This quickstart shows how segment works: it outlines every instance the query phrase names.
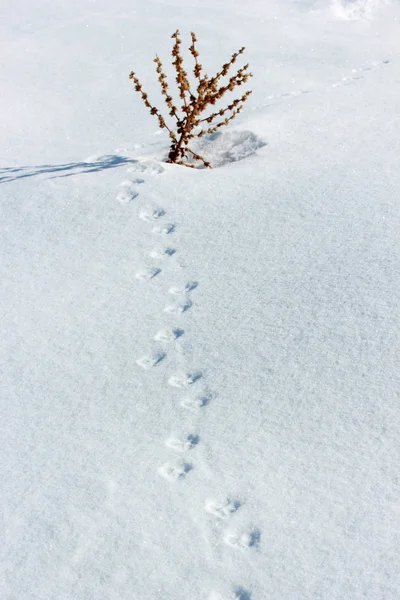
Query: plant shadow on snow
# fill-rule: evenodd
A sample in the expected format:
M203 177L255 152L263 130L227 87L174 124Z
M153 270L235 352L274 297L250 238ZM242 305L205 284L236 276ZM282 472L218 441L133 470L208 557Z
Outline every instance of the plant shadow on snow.
M214 168L219 167L242 160L256 153L258 149L266 146L266 142L250 131L235 131L231 132L217 132L196 140L192 147L196 153L205 155ZM80 174L97 172L109 169L140 163L138 160L119 155L104 155L85 161L57 164L48 164L32 166L10 167L0 168L0 183L6 183L25 178L43 175L49 175L49 179L67 177Z
M34 166L10 167L0 168L0 183L4 183L13 181L24 178L47 174L52 176L49 178L66 177L86 173L90 173L133 164L140 161L123 156L117 155L103 155L92 160L77 162L54 165L49 164Z

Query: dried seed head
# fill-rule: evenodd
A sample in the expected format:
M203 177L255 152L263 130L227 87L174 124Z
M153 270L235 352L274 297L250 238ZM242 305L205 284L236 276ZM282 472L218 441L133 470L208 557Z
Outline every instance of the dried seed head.
M247 91L238 98L231 101L226 107L216 111L204 118L200 117L208 107L213 106L228 92L245 83L252 74L248 72L248 64L238 70L223 86L219 80L228 74L230 69L244 51L244 47L233 53L229 61L225 62L219 72L212 78L202 74L203 68L198 60L199 54L196 47L197 37L191 32L191 43L189 51L194 60L194 66L192 71L197 81L197 87L192 93L181 53L181 42L179 29L171 36L175 41L172 48L173 66L175 70L175 79L182 104L179 110L174 104L173 96L169 93L167 79L161 60L157 55L154 60L162 94L169 110L168 114L176 119L176 131L171 130L157 108L150 103L148 96L142 89L142 85L133 70L128 77L133 80L135 91L139 92L146 107L157 117L160 128L165 128L169 133L171 144L168 157L170 162L194 168L193 164L188 163L189 154L196 161L202 163L204 167L210 167L210 163L192 151L188 145L194 137L200 137L217 131L220 127L225 126L240 112L251 91ZM196 133L193 131L205 122L209 127ZM216 117L220 117L219 122L214 124Z

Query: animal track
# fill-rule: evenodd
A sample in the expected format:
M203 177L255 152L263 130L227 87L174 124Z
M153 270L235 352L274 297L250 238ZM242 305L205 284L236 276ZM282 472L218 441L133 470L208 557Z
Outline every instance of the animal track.
M121 189L116 198L120 203L128 203L135 199L139 194L136 189L132 181L125 181L119 185Z
M237 588L236 588L234 592L234 600L251 600L251 595L248 591L241 587Z
M198 287L198 282L194 281L188 283L182 287L178 287L172 286L174 287L169 288L168 292L172 295L182 295L186 293L188 293Z
M186 388L192 385L202 377L202 374L199 372L192 374L179 374L171 376L168 380L169 385L176 388Z
M192 471L192 465L182 460L183 461L176 461L173 463L168 462L159 467L157 471L160 476L171 482L174 482L184 478L191 469Z
M233 591L223 594L218 593L220 592L213 591L209 596L208 600L251 600L251 594L242 587L237 587Z
M351 74L348 75L341 78L341 80L330 85L334 88L344 85L350 85L354 81L362 79L364 77L363 73L371 71L379 67L380 66L389 64L390 60L385 59L383 60L374 61L370 63L359 68L352 69Z
M180 404L182 407L193 412L197 412L198 411L204 407L209 403L209 398L205 396L200 396L202 397L187 397L182 400Z
M191 449L199 443L199 437L194 434L190 434L181 439L177 438L178 437L172 436L166 440L166 444L168 447L179 452L185 452Z
M173 248L169 247L161 247L159 248L155 248L151 250L149 254L151 258L158 259L163 259L172 256L177 251Z
M230 546L234 548L243 549L253 547L258 547L260 540L260 532L255 529L247 532L228 531L225 535L225 542Z
M372 18L375 12L381 3L379 0L331 0L331 9L334 15L338 18L350 21L357 21L365 19L368 20ZM382 4L386 2L383 0Z
M341 80L332 84L333 88L339 87L343 85L349 85L353 82L364 78L363 72L371 71L375 69L381 65L386 65L390 63L390 60L382 60L378 61L375 61L358 69L352 69L351 74L347 76L342 77Z
M267 107L273 105L273 101L278 101L285 100L292 97L296 97L309 93L309 90L297 90L299 91L285 92L280 94L267 96L265 99L270 102L270 104L262 105Z
M161 271L161 269L159 268L150 268L152 267L143 269L136 274L136 278L140 280L148 280L152 279L158 275Z
M241 504L238 500L233 500L228 497L221 500L207 500L205 504L205 510L209 513L219 518L224 519L230 516L234 513L240 508Z
M197 281L188 281L182 285L178 283L183 279L177 278L178 285L172 285L168 288L169 299L162 311L174 317L164 318L170 326L165 326L154 334L155 350L135 361L140 368L149 371L160 364L167 356L165 351L167 343L169 355L176 356L177 372L168 377L168 385L179 390L183 398L178 398L181 407L197 415L186 415L186 421L191 421L190 432L178 435L172 434L165 440L165 453L173 458L156 469L156 474L172 484L186 478L187 474L193 469L192 463L184 460L187 456L195 458L201 453L193 449L201 442L199 437L194 431L196 421L201 421L200 412L214 397L207 386L200 383L195 385L204 375L199 371L185 371L191 366L187 361L184 343L173 343L186 333L175 325L184 319L178 316L192 308L191 294L199 285ZM146 205L139 210L138 215L141 220L150 224L149 229L160 238L153 237L154 248L148 253L150 258L135 275L136 279L147 281L156 277L162 270L156 265L176 254L176 249L169 244L176 237L164 238L176 232L176 224L162 219L166 214L165 210L150 201L150 206ZM241 502L233 497L208 498L204 504L205 511L213 517L214 526L218 528L223 526L216 519L223 521L229 520L241 507ZM256 548L260 542L260 532L256 529L239 530L230 529L224 532L223 540L228 546L241 550ZM216 591L211 593L208 600L251 600L251 593L240 587L224 589L222 595ZM128 203L138 196L137 187L145 180L137 178L122 183L117 198L120 202ZM127 172L132 173L160 174L164 170L156 161L138 161ZM307 90L267 98L270 100L307 94ZM163 267L179 268L179 261L172 260L169 264L161 263ZM237 160L237 155L232 151L233 160ZM230 523L235 524L234 517ZM183 457L180 461L178 453ZM175 455L179 460L174 460Z
M161 174L165 169L158 163L154 161L150 160L140 160L127 170L128 173L136 174L137 173L143 173L145 172L154 175Z
M339 82L336 82L332 84L332 88L341 87L339 86L345 85L347 86L354 82L354 81L362 79L363 77L364 76L358 74L356 75L343 77Z
M158 209L144 209L140 211L139 216L141 220L149 222L153 222L165 215L165 211L160 208L156 208Z
M176 314L183 313L190 309L192 306L192 302L188 299L186 299L186 300L169 305L168 305L163 309L165 313Z
M137 360L136 363L141 367L146 370L148 370L155 366L157 366L166 356L166 354L161 352L157 352L150 356L145 356Z
M174 232L176 228L175 224L173 223L169 223L167 224L158 226L158 225L153 228L152 232L156 234L163 235L168 235Z
M166 305L163 310L165 313L177 315L185 312L192 307L192 302L187 295L198 287L198 281L189 281L183 285L171 286L168 290L169 295L176 297L172 303ZM154 223L166 215L165 210L159 207L154 208L144 207L139 212L139 217L142 221L153 223L152 233L163 236L173 234L176 229L175 223ZM240 508L241 504L238 500L228 497L206 500L205 509L210 515L222 520L227 519L231 516ZM157 468L157 474L164 479L172 483L184 479L194 466L185 460L175 460L170 462L166 462ZM235 548L244 549L257 546L260 538L259 530L241 531L229 531L225 533L224 540L228 545ZM166 439L165 444L172 451L183 454L191 451L199 442L199 436L193 432L182 436L171 435ZM194 385L203 376L199 370L195 372L179 372L168 377L168 383L171 387L185 390ZM171 344L184 334L184 330L177 327L163 327L154 336L154 340L160 344ZM194 413L199 411L209 403L210 399L209 395L188 395L179 404L185 409ZM166 356L165 352L157 350L140 358L135 363L144 370L150 370L160 364ZM126 181L121 184L121 190L118 196L119 201L128 202L134 199L138 194L134 186L144 182L138 178L133 181ZM216 592L211 593L210 600L250 600L250 594L241 588L236 588L223 597ZM173 247L159 244L148 253L152 259L161 260L172 256L177 251ZM132 172L147 172L159 173L163 170L155 163L138 162L128 171ZM161 272L160 268L152 266L145 266L136 273L136 278L140 280L151 280ZM175 349L182 356L182 345L176 344Z
M176 329L170 328L165 328L156 333L155 337L154 335L154 340L161 342L168 343L172 342L180 337L184 334L184 330L183 329L175 328Z
M374 70L380 66L390 64L390 60L385 59L372 62L359 68L356 68L352 70L350 75L344 76L340 80L327 85L327 89L332 88L336 88L345 85L349 85L355 81L363 78L364 76L362 73ZM311 90L304 89L288 92L286 92L274 95L269 95L264 99L268 102L261 105L263 107L267 107L279 104L291 98L298 97L313 91ZM253 106L251 109L256 110L259 106Z

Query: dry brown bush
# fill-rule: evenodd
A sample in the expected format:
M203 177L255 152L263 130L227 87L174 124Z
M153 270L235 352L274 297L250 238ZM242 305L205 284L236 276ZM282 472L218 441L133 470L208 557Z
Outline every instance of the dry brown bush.
M196 48L197 39L193 31L191 35L192 43L189 50L194 60L193 73L196 81L194 89L183 66L183 59L181 53L181 41L178 29L171 37L175 40L172 51L173 63L176 74L175 80L178 88L181 105L179 110L171 94L161 60L158 56L154 59L162 93L168 108L168 115L176 121L174 128L169 126L159 110L149 101L148 96L143 90L140 81L133 71L128 77L134 81L135 91L139 92L144 103L153 115L157 116L160 128L168 130L171 144L168 156L168 162L191 167L196 166L189 163L190 157L206 167L211 167L210 163L189 148L191 140L213 133L234 119L241 110L251 91L245 92L241 97L234 100L225 108L217 110L206 116L203 116L208 108L217 104L225 94L244 84L252 75L248 70L248 64L241 68L223 84L221 80L226 76L239 57L245 51L244 47L233 54L229 62L224 63L221 69L215 76L211 77L203 73L203 68L198 59L199 54Z

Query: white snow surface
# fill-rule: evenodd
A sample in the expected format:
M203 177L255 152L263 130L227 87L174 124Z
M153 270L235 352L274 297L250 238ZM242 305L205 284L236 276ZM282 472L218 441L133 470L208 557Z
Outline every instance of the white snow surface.
M1 501L3 517L1 532L0 598L10 600L395 600L400 597L399 382L400 8L399 1L347 0L188 0L68 0L1 0L0 192L1 208ZM238 119L198 145L215 169L189 169L164 162L169 140L134 91L127 74L134 69L154 103L162 104L152 58L157 54L168 64L172 33L179 27L186 49L191 29L196 32L202 65L211 74L243 44L254 76L248 86L254 91Z

